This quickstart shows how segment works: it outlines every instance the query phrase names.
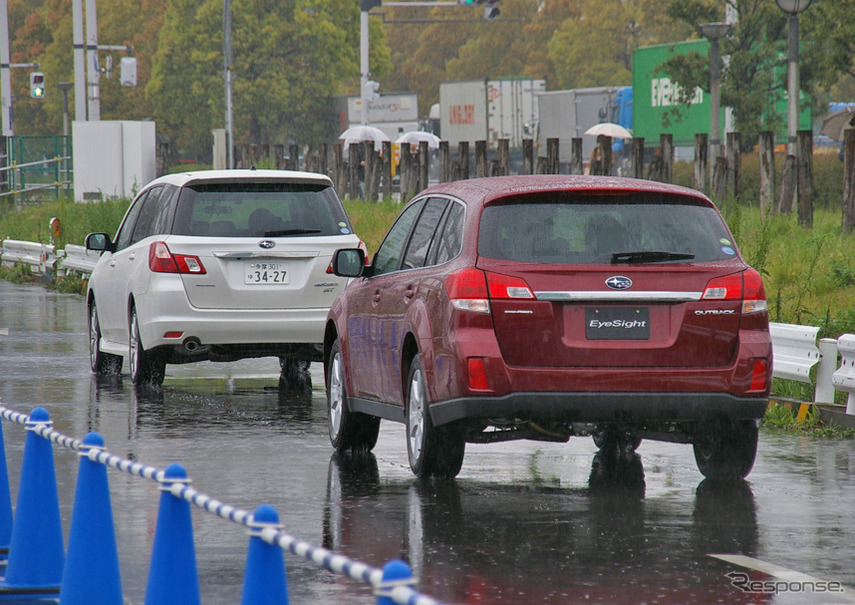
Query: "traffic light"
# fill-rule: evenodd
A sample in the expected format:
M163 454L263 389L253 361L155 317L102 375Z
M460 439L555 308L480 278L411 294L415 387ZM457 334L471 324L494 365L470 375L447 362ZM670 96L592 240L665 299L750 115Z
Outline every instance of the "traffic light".
M498 6L498 0L457 0L457 4L465 6L480 5L484 5L484 18L489 21L496 19L500 14L500 10Z
M497 18L500 14L500 10L498 6L498 0L486 0L484 12L484 16L486 20L491 21Z
M30 91L31 97L39 99L43 98L45 95L45 78L43 72L32 72L29 74L30 80Z

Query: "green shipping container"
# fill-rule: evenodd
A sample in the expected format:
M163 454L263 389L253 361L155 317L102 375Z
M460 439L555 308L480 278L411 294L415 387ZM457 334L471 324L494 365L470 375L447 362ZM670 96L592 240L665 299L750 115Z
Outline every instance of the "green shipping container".
M708 56L710 44L707 39L643 47L636 50L633 57L633 135L643 137L649 146L658 146L660 134L671 133L675 146L694 146L695 133L710 133L710 95L702 89L696 89L691 106L680 105L677 99L679 91L668 75L658 69L659 65L674 55L695 51L704 56ZM776 134L778 142L785 143L787 138L786 125L787 119L786 64L775 68L784 87L783 92L770 99L770 103L781 117L782 126ZM809 106L800 114L800 129L811 129L811 118ZM665 113L679 105L680 115L676 116L669 113L666 122ZM724 136L725 117L723 107L721 121Z

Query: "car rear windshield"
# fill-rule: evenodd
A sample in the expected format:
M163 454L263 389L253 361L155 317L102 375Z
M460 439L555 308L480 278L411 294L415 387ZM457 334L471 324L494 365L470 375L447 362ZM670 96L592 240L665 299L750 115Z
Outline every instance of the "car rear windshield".
M207 183L188 186L182 189L172 230L172 234L183 235L227 237L289 237L339 235L351 233L352 229L346 214L333 188L324 184L306 183Z
M634 195L630 196L587 196L574 198L523 200L489 205L483 209L480 223L478 245L479 255L495 259L522 262L573 264L616 264L720 261L735 258L735 247L720 216L713 208L682 199L668 199Z

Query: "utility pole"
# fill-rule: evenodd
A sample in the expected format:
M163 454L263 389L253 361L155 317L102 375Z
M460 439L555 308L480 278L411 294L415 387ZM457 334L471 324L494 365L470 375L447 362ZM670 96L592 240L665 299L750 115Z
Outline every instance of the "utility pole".
M224 53L225 110L226 150L226 169L234 169L233 146L233 113L232 84L233 80L232 57L231 7L231 0L223 0Z
M2 94L2 128L0 131L3 137L14 136L12 117L12 98L10 64L10 55L8 25L8 13L7 0L0 0L0 94Z
M100 72L98 62L98 45L96 0L86 0L86 27L87 49L88 111L88 121L100 121Z
M74 93L75 109L74 120L85 121L87 117L86 86L86 62L84 38L84 27L83 0L73 0L72 4L73 18L73 50L74 72Z

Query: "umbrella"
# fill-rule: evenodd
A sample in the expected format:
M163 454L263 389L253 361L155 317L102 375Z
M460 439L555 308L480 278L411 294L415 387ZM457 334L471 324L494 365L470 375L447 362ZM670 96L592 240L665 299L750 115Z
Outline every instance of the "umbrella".
M821 133L835 140L842 140L844 130L855 126L855 107L850 105L846 105L836 110L831 112L824 118Z
M431 133L423 131L411 131L401 134L395 141L396 143L401 144L407 143L417 145L422 141L427 141L429 149L437 149L439 146L440 138L437 136Z
M349 128L339 135L339 139L343 141L344 149L348 150L351 143L358 143L364 141L373 141L377 143L384 141L389 141L390 139L383 131L378 128L368 125L357 125Z
M627 139L632 139L633 137L632 132L618 124L608 122L604 123L600 123L588 129L584 134L593 136L602 135L614 138Z

